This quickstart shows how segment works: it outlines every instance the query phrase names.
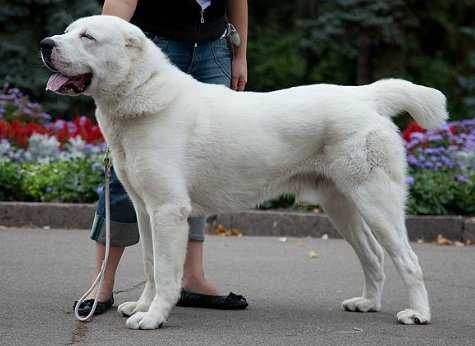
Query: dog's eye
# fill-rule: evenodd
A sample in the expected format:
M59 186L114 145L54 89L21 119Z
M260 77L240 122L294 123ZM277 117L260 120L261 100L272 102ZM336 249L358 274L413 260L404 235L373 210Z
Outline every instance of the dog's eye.
M95 38L87 33L81 33L80 36L81 38L88 39L88 40L95 41Z

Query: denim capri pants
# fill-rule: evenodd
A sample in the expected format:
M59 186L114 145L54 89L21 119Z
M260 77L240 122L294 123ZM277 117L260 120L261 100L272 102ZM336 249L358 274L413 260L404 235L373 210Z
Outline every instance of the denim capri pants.
M196 46L190 42L179 42L158 37L150 33L145 34L168 56L172 63L201 82L213 84L220 84L229 87L231 82L231 71L232 53L230 45L226 38L220 38L214 41L203 43ZM139 240L139 234L135 210L123 187L112 168L112 175L110 181L111 231L111 246L122 247L136 244ZM101 243L105 243L105 201L104 190L99 195L99 200L90 235L91 239ZM189 240L204 241L205 217L192 217L188 219L189 227Z

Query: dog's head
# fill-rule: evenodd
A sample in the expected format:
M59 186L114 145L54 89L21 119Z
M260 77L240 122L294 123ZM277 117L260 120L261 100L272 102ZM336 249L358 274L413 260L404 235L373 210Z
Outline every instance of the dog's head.
M79 94L94 95L104 90L112 90L121 86L130 75L130 70L134 63L141 54L147 40L142 31L137 27L117 17L109 16L93 16L79 19L66 28L64 34L56 35L43 39L40 43L41 56L44 64L55 73L49 78L46 89L56 93L74 96Z

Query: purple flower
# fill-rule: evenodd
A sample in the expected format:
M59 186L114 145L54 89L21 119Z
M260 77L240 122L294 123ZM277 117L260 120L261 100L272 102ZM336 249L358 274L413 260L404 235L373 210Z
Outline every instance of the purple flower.
M414 184L414 178L410 176L407 176L405 180L406 184L410 187Z
M410 140L405 143L407 154L407 161L410 167L416 169L425 169L437 171L444 170L449 170L455 173L468 169L466 168L472 164L466 165L463 153L467 153L469 156L474 155L475 147L475 119L467 120L452 122L437 129L431 130L424 133L412 133Z
M97 162L96 162L92 164L91 169L96 172L102 172L100 173L104 172L104 170L103 165Z
M81 126L83 126L88 122L88 118L85 116L81 116L79 120Z
M456 181L463 183L468 183L470 181L468 177L464 175L456 175L455 178Z
M423 167L427 169L432 169L434 168L434 164L431 162L426 161L426 162L423 163Z
M414 166L417 165L418 161L416 157L413 155L408 155L407 158L407 160L409 164Z
M73 133L75 132L77 128L76 124L75 124L72 122L67 122L68 131Z
M427 136L428 140L432 142L439 141L443 140L443 137L441 135L437 134L432 134Z
M411 135L411 140L418 141L422 140L424 138L424 134L419 132L413 132Z
M0 101L13 101L15 99L14 95L0 95Z
M57 120L57 121L53 123L55 131L56 130L61 130L66 122L67 121L65 121L61 119Z

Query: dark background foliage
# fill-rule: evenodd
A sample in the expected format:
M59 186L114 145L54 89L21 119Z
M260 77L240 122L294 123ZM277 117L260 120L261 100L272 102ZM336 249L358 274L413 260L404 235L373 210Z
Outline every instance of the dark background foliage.
M452 118L475 117L475 29L473 23L475 16L475 0L428 1L408 0L379 1L373 0L301 0L289 1L249 0L250 18L249 51L248 57L249 73L248 90L267 91L301 84L320 83L362 84L386 77L400 77L438 88L448 96ZM30 94L33 98L45 104L45 109L56 115L70 117L78 113L91 113L92 106L90 101L84 98L66 98L44 93L44 88L48 73L41 66L38 54L38 43L41 38L62 31L75 18L99 12L100 8L97 0L8 0L0 9L0 81L8 81Z
M85 97L71 98L58 96L44 91L48 77L50 73L42 66L39 53L39 41L46 36L63 32L67 25L75 19L80 17L100 13L100 7L96 0L7 0L1 2L0 11L0 82L9 82L31 96L34 100L44 103L44 109L54 115L64 115L70 118L74 113L89 112L92 108L92 102Z

